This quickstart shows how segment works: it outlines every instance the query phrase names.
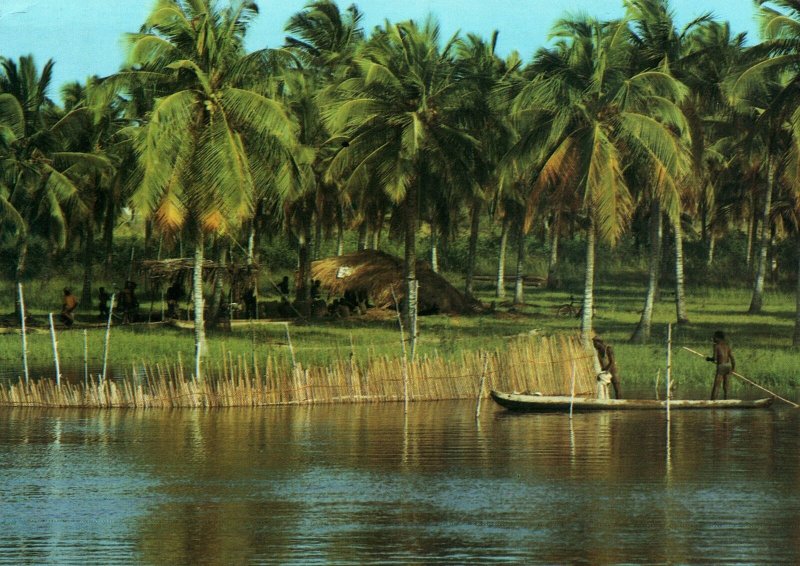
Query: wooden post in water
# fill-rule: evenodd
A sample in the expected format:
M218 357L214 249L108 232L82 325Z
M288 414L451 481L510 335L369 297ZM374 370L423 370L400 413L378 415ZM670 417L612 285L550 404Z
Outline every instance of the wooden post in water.
M88 387L88 332L85 328L83 332L84 344L84 388Z
M486 352L483 352L482 356L483 358L483 363L482 370L480 378L478 394L476 412L476 419L478 419L480 415L481 405L485 381L488 365L488 356Z
M53 350L56 375L56 385L60 388L61 380L60 367L56 337L53 316L52 311L49 315L50 332Z
M402 318L399 308L398 302L393 287L392 288L392 295L395 303L399 326L401 340L402 352L403 388L404 386L404 413L408 413L408 381L409 377L408 372L408 363ZM412 341L412 356L414 346Z
M667 348L666 371L665 375L666 387L666 413L667 421L669 424L670 418L671 383L671 341L672 343L671 334L671 323L668 323L667 334Z
M573 358L571 368L571 389L570 408L569 415L570 421L573 417L573 407L575 395L576 368L576 364Z
M105 380L107 376L107 362L110 337L110 333L116 293L112 293L110 301L109 312L105 337L104 341L103 358L102 375L101 379Z
M21 282L18 285L18 294L20 307L21 327L22 349L23 370L26 384L29 383L29 368L28 368L26 327L25 316L25 306Z

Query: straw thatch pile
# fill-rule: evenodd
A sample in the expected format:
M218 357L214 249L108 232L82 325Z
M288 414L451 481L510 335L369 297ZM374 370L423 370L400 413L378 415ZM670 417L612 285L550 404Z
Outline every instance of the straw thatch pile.
M371 302L379 308L395 308L395 296L398 303L402 301L405 295L403 276L403 259L378 251L365 250L344 255L326 258L312 263L312 278L320 280L321 286L334 295L343 295L347 291L363 291L367 293ZM417 261L416 267L419 284L418 307L420 313L436 312L457 314L473 312L480 304L466 297L451 285L445 278L434 272L427 262Z

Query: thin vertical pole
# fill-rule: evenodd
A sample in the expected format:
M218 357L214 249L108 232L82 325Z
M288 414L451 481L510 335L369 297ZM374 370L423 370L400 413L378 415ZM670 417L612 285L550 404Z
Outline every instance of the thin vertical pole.
M88 332L85 328L83 332L84 344L84 388L88 387Z
M573 417L573 407L575 395L576 366L574 358L572 361L571 374L571 385L570 408L569 415L570 421Z
M488 365L488 356L485 351L482 356L483 358L483 365L479 385L477 404L476 411L476 419L478 419L480 415L481 405Z
M672 343L671 332L671 324L669 322L667 332L667 348L666 371L666 412L667 420L669 423L670 417L671 384L671 347Z
M53 350L56 376L56 383L58 387L60 387L61 381L60 367L57 344L57 340L55 330L53 316L52 311L49 315L50 331Z
M113 293L110 300L109 314L108 316L106 332L104 342L103 359L102 376L102 380L105 380L107 376L107 363L110 337L110 333L116 293Z
M23 370L26 384L29 383L29 373L27 353L27 340L26 331L25 312L25 308L22 285L19 282L18 287L18 293L20 308L21 326L22 348L22 352Z
M289 326L288 322L284 322L288 346L291 358L292 368L293 370L296 369L296 360L290 335Z

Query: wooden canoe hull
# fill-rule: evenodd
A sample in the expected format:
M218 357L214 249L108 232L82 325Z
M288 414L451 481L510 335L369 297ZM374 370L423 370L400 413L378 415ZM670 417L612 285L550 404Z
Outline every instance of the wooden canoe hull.
M599 399L578 397L572 398L568 396L543 396L501 392L492 390L490 395L494 401L509 410L531 412L568 412L571 404L574 412L618 410L666 410L666 401L638 399ZM670 410L705 409L748 409L769 407L773 402L774 398L765 398L756 400L690 400L674 399L670 401Z

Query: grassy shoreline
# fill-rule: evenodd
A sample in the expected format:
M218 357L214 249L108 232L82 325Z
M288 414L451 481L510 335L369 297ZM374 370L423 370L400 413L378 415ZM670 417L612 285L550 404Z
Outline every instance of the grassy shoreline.
M793 398L800 383L797 373L797 351L790 346L794 320L794 297L788 293L770 291L766 294L764 313L756 316L745 314L750 295L748 289L691 288L688 298L690 323L673 327L673 376L679 386L703 390L710 385L713 368L706 361L680 348L686 346L702 353L710 350L710 335L716 328L726 331L737 356L737 371L761 385ZM570 292L527 288L525 305L512 308L509 301L500 303L495 312L465 316L438 315L420 318L419 356L456 359L465 352L502 349L511 337L526 334L552 335L577 333L579 324L577 319L556 315L557 306L569 302ZM595 330L615 347L626 389L652 390L657 377L663 382L666 363L666 325L675 318L674 303L665 297L655 305L651 341L644 346L627 342L638 320L644 294L639 284L622 281L597 287ZM305 366L326 365L352 356L361 359L378 356L399 357L401 346L396 317L392 312L375 313L346 320L290 321L289 331L295 358ZM158 324L112 327L109 366L128 369L143 363L175 363L180 359L189 366L193 357L193 336L190 329ZM284 360L290 358L285 323L262 320L252 323L236 321L231 331L209 333L209 350L212 361L223 355L271 357ZM83 373L84 355L83 322L91 321L94 326L87 328L90 373L95 374L102 363L104 331L91 314L79 312L76 327L57 331L61 371ZM0 379L11 379L22 374L21 343L18 328L0 335ZM28 336L29 362L34 372L52 372L53 356L49 330L39 327ZM494 298L489 286L478 288L479 297L487 304ZM736 388L744 386L734 380Z

